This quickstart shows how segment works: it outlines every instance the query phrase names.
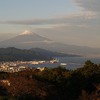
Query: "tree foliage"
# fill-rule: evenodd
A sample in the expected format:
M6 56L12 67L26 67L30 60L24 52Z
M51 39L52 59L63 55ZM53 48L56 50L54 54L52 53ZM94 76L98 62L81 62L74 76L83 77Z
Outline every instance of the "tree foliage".
M7 74L9 74L9 77L5 77L7 73L3 74L0 74L3 80L4 77L10 81L11 85L12 86L4 86L0 87L2 90L5 89L5 91L6 95L4 95L0 94L2 97L0 98L4 98L3 97L5 98L0 100L33 100L31 99L38 100L76 100L96 100L100 99L100 65L95 64L90 61L86 61L83 67L81 68L79 68L73 71L60 67L54 68L45 68L45 70L41 72L41 71L33 69L20 72L16 73Z

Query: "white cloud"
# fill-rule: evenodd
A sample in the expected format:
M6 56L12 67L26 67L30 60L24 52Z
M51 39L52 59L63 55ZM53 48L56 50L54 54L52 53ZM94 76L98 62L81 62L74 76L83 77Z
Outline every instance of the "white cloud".
M74 0L74 1L78 6L83 8L83 9L87 11L91 11L100 12L100 0Z
M97 17L97 15L95 13L91 12L87 11L89 12L85 12L81 11L83 12L69 14L61 17L55 17L57 18L53 17L55 18L40 19L35 19L31 20L33 19L28 20L24 20L14 21L6 21L3 23L12 24L27 25L33 25L38 26L38 25L42 26L45 25L43 26L48 25L56 27L54 26L60 26L61 24L61 28L63 26L78 25L78 26L81 25L81 26L84 25L89 24L87 25L91 24L95 24L94 21Z
M59 17L55 17L43 19L35 19L23 20L19 20L7 21L0 23L3 24L1 23L9 24L24 25L31 25L38 26L42 28L45 28L46 25L46 28L60 27L67 26L72 26L74 25L83 27L81 26L95 26L100 25L100 12L99 14L100 8L100 0L71 0L74 1L77 5L78 6L84 9L77 13L73 13L65 15L63 15Z
M87 26L95 26L100 25L100 12L99 14L100 8L100 0L71 0L75 2L77 6L82 8L85 10L81 10L81 11L77 13L73 13L65 15L63 15L59 17L55 17L44 19L36 19L22 20L8 21L2 22L6 24L10 24L25 25L32 25L37 26L43 28L51 28L60 27L67 26L71 26L75 25L80 27L81 25L81 27L84 26L82 27Z
M84 45L94 47L94 46L99 47L100 47L100 14L100 0L73 0L77 7L81 7L80 11L79 12L69 13L71 14L60 15L55 17L43 19L36 19L22 20L16 20L10 21L0 22L2 25L2 23L7 24L13 24L21 26L19 27L26 25L26 27L32 27L36 32L48 37L52 39L57 40L64 43L73 44ZM47 42L49 41L45 41L43 42Z

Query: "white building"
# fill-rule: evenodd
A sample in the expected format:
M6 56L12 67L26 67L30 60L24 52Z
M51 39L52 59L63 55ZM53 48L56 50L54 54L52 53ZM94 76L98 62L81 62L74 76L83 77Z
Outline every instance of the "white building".
M45 70L45 67L37 67L37 69L41 71Z

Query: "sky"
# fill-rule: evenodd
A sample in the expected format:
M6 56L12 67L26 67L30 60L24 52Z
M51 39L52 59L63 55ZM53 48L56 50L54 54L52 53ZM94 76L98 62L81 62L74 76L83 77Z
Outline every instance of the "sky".
M65 44L77 45L82 46L86 46L100 48L100 4L100 0L1 0L0 3L0 41L13 37L20 34L21 33L26 30L32 31L42 36L48 37L49 38L55 41L61 42Z

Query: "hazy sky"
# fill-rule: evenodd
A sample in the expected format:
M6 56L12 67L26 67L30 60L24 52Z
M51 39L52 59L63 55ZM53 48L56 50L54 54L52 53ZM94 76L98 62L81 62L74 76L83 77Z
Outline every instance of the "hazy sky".
M78 45L94 47L100 48L100 0L1 0L0 3L0 40L2 40L17 35L26 30L29 30L41 35L44 36L48 37L53 40L62 42L62 43Z

